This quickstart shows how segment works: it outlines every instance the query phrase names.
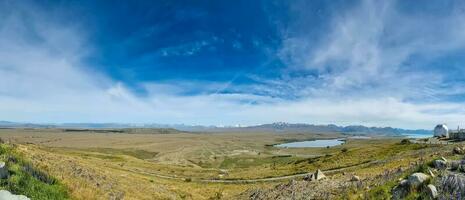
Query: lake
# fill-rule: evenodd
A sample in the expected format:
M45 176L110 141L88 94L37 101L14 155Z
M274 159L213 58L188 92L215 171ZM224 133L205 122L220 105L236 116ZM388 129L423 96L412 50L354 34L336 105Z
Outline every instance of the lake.
M275 145L276 147L293 148L315 147L324 147L331 146L329 147L340 145L344 143L345 142L343 138L339 138L337 139L326 139L316 140L306 141L294 142L286 143Z
M402 134L402 135L407 137L408 138L428 138L433 137L433 134Z

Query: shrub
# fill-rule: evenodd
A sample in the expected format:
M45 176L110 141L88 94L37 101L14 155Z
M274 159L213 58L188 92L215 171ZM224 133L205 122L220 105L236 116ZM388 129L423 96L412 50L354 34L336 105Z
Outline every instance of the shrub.
M418 166L416 170L417 172L421 172L427 174L429 173L428 170L429 169L427 164L423 163L424 164L421 164Z
M405 145L412 144L412 142L408 139L404 139L402 140L401 140L400 144Z

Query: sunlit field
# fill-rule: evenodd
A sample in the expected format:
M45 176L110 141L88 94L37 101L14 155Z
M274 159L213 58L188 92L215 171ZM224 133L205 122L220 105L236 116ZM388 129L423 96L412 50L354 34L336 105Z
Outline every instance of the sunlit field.
M55 177L68 188L70 196L77 199L108 198L141 199L165 198L180 199L201 199L224 198L234 199L247 196L249 191L258 188L271 188L281 183L285 183L293 179L302 180L306 174L321 169L329 178L329 182L335 185L348 182L350 178L349 174L356 174L363 178L370 178L383 173L387 170L402 168L407 170L421 160L441 152L436 145L412 144L400 144L401 138L348 139L345 144L333 147L311 148L279 148L271 145L284 142L324 138L339 138L341 134L309 134L243 133L170 133L162 134L145 129L143 134L113 133L102 133L98 131L75 131L71 133L60 129L1 129L0 136L6 143L13 144L24 157L42 170ZM337 191L350 194L352 185L343 186L319 190L320 195Z

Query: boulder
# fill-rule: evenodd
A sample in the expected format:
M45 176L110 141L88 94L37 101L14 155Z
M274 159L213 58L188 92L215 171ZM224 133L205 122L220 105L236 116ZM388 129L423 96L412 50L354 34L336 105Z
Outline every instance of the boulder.
M441 188L441 193L448 194L452 195L450 196L452 197L456 195L461 194L463 197L463 191L465 187L465 175L461 173L450 173L446 175L441 177L441 179L439 183L439 187Z
M326 177L320 169L319 169L315 172L314 177L315 180L320 180L326 178Z
M391 190L392 194L392 195L391 199L396 200L401 200L405 199L405 196L407 196L409 192L408 188L407 187L399 186L401 185L394 187L392 191Z
M405 187L409 184L408 180L404 179L403 179L399 182L399 186L404 187Z
M306 181L313 181L314 179L314 174L312 173L307 174L306 177L305 175L303 179Z
M435 160L434 159L433 164L436 169L442 169L440 170L445 169L447 168L447 162L446 162L442 160Z
M355 175L353 175L350 180L353 181L361 181L360 177Z
M451 170L456 170L460 167L461 163L461 161L451 160L453 161L449 161L448 164Z
M431 199L436 199L438 196L438 192L435 186L431 184L429 184L426 188L426 192L427 192Z
M15 195L10 193L9 191L5 190L0 190L0 199L3 200L30 200L29 198L23 195Z
M424 182L429 179L429 176L423 173L414 173L408 177L408 181L409 185L413 187L417 187L421 185Z
M464 149L461 148L457 146L455 148L454 146L453 153L456 154L460 154L460 155L464 153Z
M0 162L0 179L4 179L8 178L9 175L7 167L5 163L6 162Z
M465 165L463 164L461 164L457 170L457 171L461 172L465 172Z

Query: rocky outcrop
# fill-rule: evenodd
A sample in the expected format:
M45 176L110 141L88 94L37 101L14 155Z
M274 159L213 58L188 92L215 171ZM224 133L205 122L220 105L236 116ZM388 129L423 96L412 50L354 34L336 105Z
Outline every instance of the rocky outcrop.
M448 166L449 166L451 170L456 170L462 165L462 161L453 160L448 162Z
M428 194L430 198L435 199L438 197L438 192L435 186L431 184L429 184L428 186L427 184L426 191Z
M403 187L407 187L409 184L408 180L404 179L400 181L399 184L399 185Z
M443 160L434 160L433 163L434 167L437 169L443 170L447 168L447 162Z
M326 178L326 177L322 171L318 169L315 173L311 173L306 175L304 178L304 180L309 181L313 181L320 180Z
M463 191L465 191L465 175L460 173L456 173L450 172L448 174L442 177L437 185L438 185L440 190L442 194L447 195L456 199L458 198L456 197L463 197Z
M419 187L423 184L431 177L427 175L426 174L417 172L412 174L407 178L409 179L401 179L399 183L396 187L394 187L391 194L392 194L392 199L397 200L405 199L406 196L412 191L411 189L413 188L413 191L420 190L421 190L425 187ZM433 186L435 191L431 190L433 194L434 191L436 193L434 193L437 197L437 191L435 187Z
M8 178L9 175L7 167L5 163L6 162L0 162L0 179L4 179Z
M454 146L453 153L456 154L460 154L461 155L465 153L465 150L463 148L456 146L455 148Z
M408 182L411 187L417 187L421 185L423 183L430 178L429 176L423 173L422 173L416 172L418 173L414 173L408 177Z
M409 186L408 180L407 180L404 179L400 181L399 185L393 188L392 193L392 198L393 200L397 200L404 199L404 197L408 195L409 189L408 184Z
M307 174L306 177L305 175L303 179L306 181L313 181L314 179L314 174L313 173L309 173L311 174Z
M15 195L10 193L9 191L5 190L0 190L0 200L30 200L29 198L23 195Z

